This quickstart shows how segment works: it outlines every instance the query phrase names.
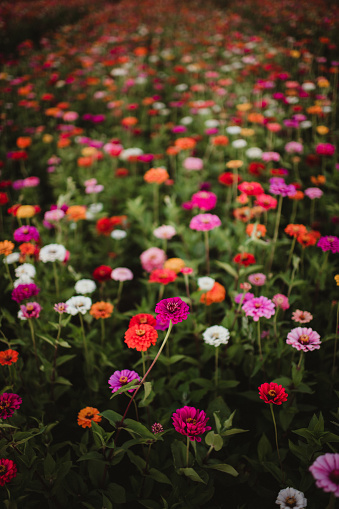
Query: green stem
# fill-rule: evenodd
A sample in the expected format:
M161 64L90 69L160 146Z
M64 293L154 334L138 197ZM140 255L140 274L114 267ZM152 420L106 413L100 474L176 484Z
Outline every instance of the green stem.
M86 369L88 374L90 373L90 369L88 355L88 350L87 343L84 326L83 318L81 313L79 313L79 317L81 326L81 330L83 339L83 344L85 360Z
M277 318L279 310L279 307L277 307L274 317L273 323L274 327L274 337L277 338Z
M205 249L206 267L207 273L209 276L210 272L210 267L209 248L209 244L208 231L204 231Z
M33 346L35 358L37 366L38 371L40 370L38 357L37 353L35 337L34 326L32 322L32 319L28 319L28 321L30 329Z
M258 338L259 350L261 362L263 359L261 344L261 340L260 323L260 318L257 323L257 328Z
M156 225L159 223L159 185L155 183L153 185L153 220Z
M142 360L143 370L143 376L144 376L146 371L145 366L145 356L143 351L141 351Z
M303 357L303 353L305 352L301 351L300 354L299 363L298 361L297 369L300 370L302 362Z
M56 264L57 263L53 262L53 271L55 284L57 300L59 299L59 287L57 271Z
M292 257L294 250L296 242L296 235L293 239L292 245L290 250L287 264L286 268L286 272L288 270Z
M119 281L118 294L117 292L116 307L117 307L120 301L122 293L123 285L123 281Z
M278 457L279 459L280 466L282 477L282 483L284 480L284 475L279 449L278 440L277 427L275 417L274 415L273 404L268 405L270 406L271 413L274 426L275 434L275 439Z
M190 439L189 441L189 436L187 436L186 447L186 466L188 469L189 459L189 445Z
M278 236L279 227L281 215L283 197L281 194L279 197L278 208L274 233L272 244L273 244L268 268L268 274L271 270L272 264L273 262L276 245L277 240Z
M165 346L169 336L172 329L172 320L170 320L169 326L166 335L160 348L157 354L152 363L140 382L138 386L135 390L127 407L121 421L120 421L119 425L120 425L117 431L114 442L116 444L119 434L131 404L135 397L138 392L142 386L148 375L152 369L159 357L164 347Z
M8 264L6 260L6 259L5 257L4 261L6 269L6 271L7 273L12 286L14 286L13 283L13 282L10 272Z
M105 334L105 323L103 318L100 319L101 325L101 344L102 348L104 346Z
M219 349L220 348L216 347L215 352L215 381L216 389L218 386L218 357Z

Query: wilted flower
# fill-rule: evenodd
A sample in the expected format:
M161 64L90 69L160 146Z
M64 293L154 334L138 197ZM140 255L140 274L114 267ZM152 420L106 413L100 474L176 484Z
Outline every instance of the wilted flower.
M191 441L201 442L201 437L199 436L208 431L212 429L210 426L206 426L207 422L210 419L206 417L206 413L194 407L184 406L184 407L176 410L176 412L172 414L173 423L175 430L183 435L188 436Z

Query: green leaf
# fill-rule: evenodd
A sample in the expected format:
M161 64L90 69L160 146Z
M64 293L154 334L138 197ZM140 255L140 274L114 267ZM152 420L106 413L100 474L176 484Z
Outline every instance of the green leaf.
M107 488L108 493L109 495L110 501L115 503L118 504L122 504L126 503L126 497L125 488L115 483L110 483Z
M53 346L55 346L55 342L50 338L46 336L39 334L37 334L37 338L38 337L42 339L46 342L52 345Z
M192 480L200 483L206 484L206 483L198 474L193 468L189 468L185 467L187 468L180 468L178 471L179 474L182 474L186 476Z
M103 455L95 451L91 451L83 455L77 460L78 462L83 461L92 460L103 461Z
M236 278L238 277L237 271L233 268L230 264L216 260L215 263L233 277Z
M259 441L257 449L259 461L262 462L272 453L272 448L270 443L266 435L264 433Z
M138 386L139 388L139 384L136 384L135 380L132 380L132 381L124 385L114 392L110 398L111 399L112 399L118 395L126 392L132 389L135 390Z
M58 357L56 361L56 365L59 366L67 362L77 356L75 355L64 355L59 357Z
M227 464L214 464L210 465L206 465L206 468L214 469L232 475L233 477L237 477L239 474L231 465Z
M237 428L234 428L227 430L221 433L221 436L230 436L242 433L248 432L250 430L241 429Z
M60 384L65 385L72 386L72 384L69 380L65 379L67 378L61 377L60 376L56 378L55 382L56 384Z
M160 471L154 468L151 468L149 471L148 475L157 482L171 485L171 482L167 476Z
M66 348L71 348L71 345L67 342L64 340L59 339L58 344L60 346Z
M221 422L218 415L219 411L217 414L217 412L213 412L213 415L215 419L216 426L218 433L220 433L221 427Z
M262 462L262 464L267 471L271 473L274 478L280 483L282 480L282 474L280 468L274 463L264 461L266 462Z
M142 458L133 453L133 452L129 450L128 449L127 454L131 462L132 463L137 467L140 472L140 473L144 474L145 472L146 465L146 461Z
M172 443L171 445L171 449L173 457L174 465L177 470L181 468L182 467L186 466L186 447L184 443L180 441L175 439Z
M116 412L112 410L106 410L102 412L101 411L100 415L109 421L111 425L117 428L120 423L122 419L122 415L121 415Z
M154 441L154 436L153 434L147 427L140 423L134 420L127 418L124 422L127 428L135 433L139 434L142 437L148 439L153 439Z
M209 431L211 432L208 432L205 438L205 441L207 445L211 446L217 451L221 450L223 446L223 441L222 437L218 434L215 434L214 431Z

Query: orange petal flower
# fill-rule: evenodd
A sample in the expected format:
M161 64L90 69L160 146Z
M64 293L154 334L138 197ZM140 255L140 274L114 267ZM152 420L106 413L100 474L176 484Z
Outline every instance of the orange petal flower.
M95 408L91 407L86 407L79 412L77 421L78 425L84 428L89 427L90 429L92 425L92 421L93 421L97 423L99 422L103 419L102 418L99 414L99 410Z

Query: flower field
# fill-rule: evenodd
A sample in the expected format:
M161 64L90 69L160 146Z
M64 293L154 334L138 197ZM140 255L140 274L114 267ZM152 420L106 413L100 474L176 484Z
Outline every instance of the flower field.
M72 1L22 0L0 5L0 24L3 36L0 46L0 292L0 505L5 509L63 508L232 509L334 509L339 495L339 345L339 176L338 145L339 7L324 0L269 2L265 0L245 0L240 3L163 0Z

